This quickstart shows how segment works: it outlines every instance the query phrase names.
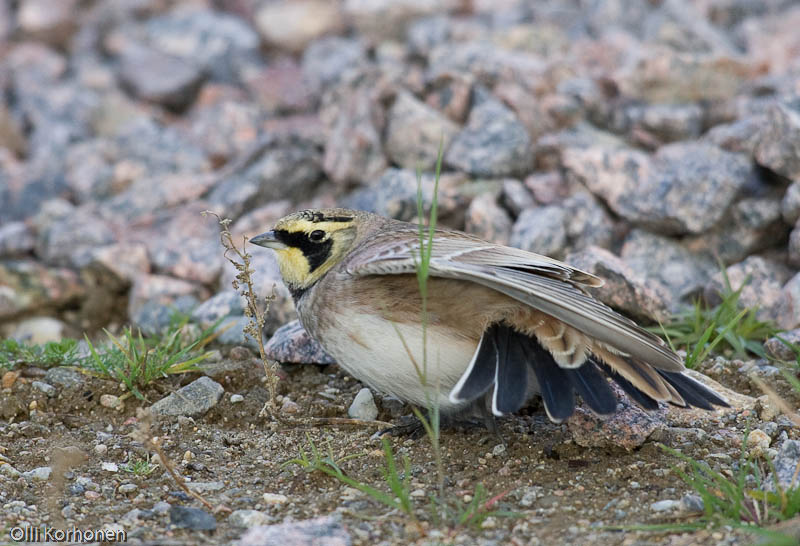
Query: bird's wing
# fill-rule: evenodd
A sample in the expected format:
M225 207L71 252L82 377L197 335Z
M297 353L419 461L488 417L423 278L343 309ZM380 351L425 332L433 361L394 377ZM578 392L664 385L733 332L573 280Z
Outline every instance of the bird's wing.
M498 291L531 306L628 355L641 359L659 369L676 372L684 370L681 360L660 338L646 331L586 293L582 287L603 285L601 279L553 259L521 250L494 244L452 232L437 231L434 236L429 266L429 276L472 281ZM420 243L417 231L409 229L407 233L398 233L396 229L390 234L376 236L354 253L345 265L348 274L361 276L416 273L420 252Z

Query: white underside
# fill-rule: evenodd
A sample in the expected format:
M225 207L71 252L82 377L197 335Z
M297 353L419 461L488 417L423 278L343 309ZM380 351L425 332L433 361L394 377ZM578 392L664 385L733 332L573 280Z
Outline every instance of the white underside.
M319 334L320 340L327 352L333 356L341 366L357 379L377 390L423 407L437 402L443 411L458 409L463 403L449 400L449 394L466 370L477 348L477 343L460 337L449 335L447 330L431 327L427 328L427 360L423 356L422 325L395 324L374 315L345 312L336 314L335 327L329 327Z

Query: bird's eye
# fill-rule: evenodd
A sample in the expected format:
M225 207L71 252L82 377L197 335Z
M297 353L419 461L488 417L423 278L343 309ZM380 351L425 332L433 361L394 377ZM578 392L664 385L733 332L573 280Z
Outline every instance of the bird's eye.
M315 230L310 233L309 238L311 241L315 242L319 242L323 240L325 236L325 232L322 230Z

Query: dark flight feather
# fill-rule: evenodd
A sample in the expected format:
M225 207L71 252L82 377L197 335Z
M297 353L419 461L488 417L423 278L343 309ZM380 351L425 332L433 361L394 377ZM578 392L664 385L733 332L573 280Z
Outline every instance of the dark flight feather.
M498 347L498 363L492 409L497 416L516 412L525 404L527 397L528 375L528 364L523 344L527 342L527 336L517 333L510 327L501 323L497 331Z
M550 353L536 340L527 336L525 346L528 363L532 367L537 379L547 414L554 422L559 422L569 417L574 412L575 404L574 390L565 369L558 365Z
M498 357L496 343L496 333L499 326L494 323L484 332L472 361L463 375L450 394L451 401L456 402L472 400L476 399L488 391L495 381Z
M587 360L580 368L574 369L566 369L570 381L574 388L591 410L600 415L608 415L613 414L616 410L618 400L605 377L591 360Z

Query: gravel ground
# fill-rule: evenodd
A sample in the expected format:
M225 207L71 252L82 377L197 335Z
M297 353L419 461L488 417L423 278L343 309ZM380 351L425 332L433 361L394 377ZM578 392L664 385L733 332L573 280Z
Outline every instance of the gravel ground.
M799 436L787 418L770 414L762 400L728 394L734 408L715 412L673 410L656 412L658 424L638 446L628 450L617 445L629 439L632 432L583 426L579 417L557 426L549 421L541 408L533 406L501 422L498 436L478 427L444 431L442 439L446 496L468 501L480 483L490 498L499 495L495 508L516 513L514 518L488 517L479 528L431 524L427 497L437 491L436 469L427 439L389 438L395 453L410 459L411 489L420 524L331 477L283 464L308 449L309 439L338 458L359 455L341 464L347 475L386 491L382 477L383 455L373 427L288 427L257 417L268 394L261 380L263 372L255 359L241 359L225 359L208 365L213 376L225 385L225 392L208 412L195 416L158 416L152 420L151 429L182 476L213 505L233 510L213 513L181 491L158 463L146 474L133 472L137 462L158 457L134 439L143 424L135 409L144 405L131 398L116 410L100 403L101 395L120 393L115 383L78 376L72 385L62 380L49 398L33 381L44 382L40 369L28 368L3 395L2 412L18 416L0 424L0 445L3 451L0 497L5 528L10 529L24 521L36 526L125 529L129 542L146 544L247 543L246 528L258 526L253 532L274 532L285 541L300 531L293 522L308 520L315 533L354 544L509 544L584 543L610 544L751 544L755 536L726 527L685 533L618 531L608 527L695 521L690 491L671 468L681 462L658 447L660 441L725 473L735 468L746 426L753 430L748 448L775 457L772 448ZM342 417L361 386L335 367L295 366L282 371L280 402L286 414ZM145 394L155 400L180 386L178 378L159 382ZM380 418L390 420L405 409L379 398ZM313 541L298 544L339 544ZM253 543L277 543L262 538ZM187 385L195 376L181 378Z

